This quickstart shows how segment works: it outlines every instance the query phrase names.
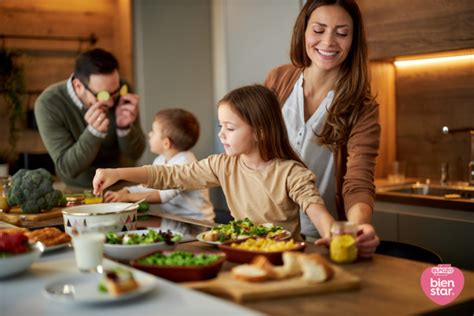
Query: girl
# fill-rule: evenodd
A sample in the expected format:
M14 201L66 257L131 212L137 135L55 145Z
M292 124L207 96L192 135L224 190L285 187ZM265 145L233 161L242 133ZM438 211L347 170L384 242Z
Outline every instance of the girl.
M185 165L163 166L148 166L133 168L109 169L97 169L93 182L94 192L99 193L120 179L140 183L157 189L174 188L192 190L221 186L225 195L232 216L237 219L249 218L256 223L260 224L269 222L281 225L291 232L295 238L299 238L300 230L299 211L300 207L309 217L322 236L328 237L333 218L326 209L316 187L314 174L306 168L289 144L286 130L278 101L275 94L270 90L260 85L254 85L240 88L230 92L218 103L218 116L220 127L219 137L225 149L225 154L212 155L201 161Z

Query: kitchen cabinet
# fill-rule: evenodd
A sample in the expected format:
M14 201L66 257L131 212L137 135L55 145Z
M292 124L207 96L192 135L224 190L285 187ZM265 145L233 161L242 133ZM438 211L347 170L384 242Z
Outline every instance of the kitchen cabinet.
M427 248L439 254L443 258L443 263L447 263L461 268L474 269L474 251L472 251L472 243L474 240L474 211L463 211L437 208L376 201L374 210L373 223L381 239L385 240L398 241L415 245Z
M398 56L419 54L455 50L470 48L474 47L474 38L473 34L474 24L474 6L472 0L435 0L429 1L395 0L376 1L370 0L359 0L358 2L364 19L369 47L369 55L372 60L386 59Z

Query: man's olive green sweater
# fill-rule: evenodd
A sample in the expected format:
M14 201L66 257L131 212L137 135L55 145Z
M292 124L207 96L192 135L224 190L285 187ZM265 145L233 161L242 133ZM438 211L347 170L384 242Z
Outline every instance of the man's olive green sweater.
M103 139L92 134L87 128L87 123L84 118L86 109L80 109L73 101L67 90L67 80L48 87L38 98L35 104L35 115L40 134L49 154L54 162L57 175L69 186L89 188L92 186L92 181L96 168L107 167L117 167L132 166L143 153L145 146L145 137L140 125L138 117L130 131L126 136L121 137L117 135L114 109L109 110L107 115L110 122L108 128L107 136Z

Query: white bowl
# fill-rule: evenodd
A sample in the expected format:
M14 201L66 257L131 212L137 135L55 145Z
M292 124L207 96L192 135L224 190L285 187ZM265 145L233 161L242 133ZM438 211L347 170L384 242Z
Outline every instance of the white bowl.
M104 254L109 257L121 261L127 261L139 258L151 253L161 250L168 250L176 248L177 241L173 245L169 245L164 242L155 242L157 243L145 244L126 245L116 244L104 244ZM133 233L138 234L145 234L149 231L147 229L118 233L117 235L129 234ZM172 231L173 235L183 235L179 233ZM155 229L158 231L160 229Z
M137 211L139 205L132 205L132 203L104 203L100 204L91 204L69 207L62 210L64 222L65 232L72 236L75 229L78 233L91 232L101 232L105 233L110 231L115 232L127 231L136 229Z
M44 245L38 242L31 246L31 250L26 253L15 255L3 258L0 258L0 278L4 278L12 276L20 273L26 270L37 260L38 260L44 250Z

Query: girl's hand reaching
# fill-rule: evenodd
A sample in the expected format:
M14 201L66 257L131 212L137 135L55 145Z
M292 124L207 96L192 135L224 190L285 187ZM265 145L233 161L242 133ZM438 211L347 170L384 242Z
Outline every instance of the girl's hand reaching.
M94 194L100 194L108 187L120 180L120 176L118 170L116 169L97 169L93 181L93 186Z

